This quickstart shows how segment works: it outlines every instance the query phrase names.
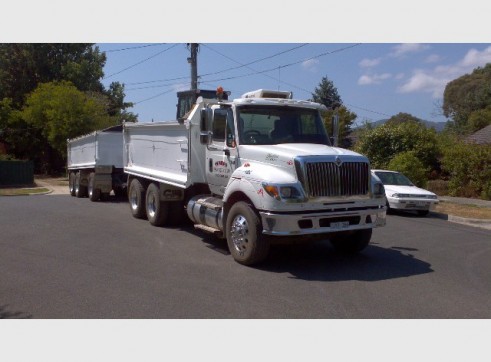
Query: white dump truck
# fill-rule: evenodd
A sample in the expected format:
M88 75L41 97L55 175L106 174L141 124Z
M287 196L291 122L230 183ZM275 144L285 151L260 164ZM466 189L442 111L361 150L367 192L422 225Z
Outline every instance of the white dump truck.
M267 256L270 244L276 240L287 238L302 240L318 236L328 238L336 249L352 253L361 251L369 244L373 228L385 225L386 210L383 184L371 175L369 162L366 157L351 151L332 146L321 117L321 111L326 110L325 106L313 102L293 99L290 92L260 90L247 93L238 99L230 100L220 99L221 89L218 99L199 97L186 115L178 112L179 120L167 122L123 124L124 171L127 175L129 206L134 217L147 219L153 225L159 226L179 223L187 215L197 228L226 238L230 252L237 262L248 265L259 262Z
M122 125L118 125L109 128L76 138L67 141L67 166L69 177L69 188L71 196L82 197L88 196L91 201L96 201L100 199L106 199L110 192L114 191L115 195L123 197L126 193L126 177L123 170L123 146Z

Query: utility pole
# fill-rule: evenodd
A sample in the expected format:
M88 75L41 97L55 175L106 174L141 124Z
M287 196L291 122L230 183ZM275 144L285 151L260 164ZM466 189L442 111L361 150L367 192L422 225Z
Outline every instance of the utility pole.
M191 55L187 60L191 65L191 90L197 91L198 87L197 64L197 55L199 48L199 44L195 43L188 43L188 48L190 49Z

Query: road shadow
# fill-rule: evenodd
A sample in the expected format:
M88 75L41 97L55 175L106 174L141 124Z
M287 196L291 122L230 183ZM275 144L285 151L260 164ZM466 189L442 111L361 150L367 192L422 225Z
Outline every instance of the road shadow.
M377 281L408 277L433 272L429 263L418 259L411 253L418 250L411 248L399 247L385 248L372 243L361 253L354 255L347 255L335 251L327 240L301 245L273 245L267 260L257 268L261 270L278 273L290 273L292 278L313 281L346 281L350 280L367 281Z
M355 255L348 255L337 252L330 244L329 240L321 240L296 243L272 245L267 259L261 263L251 267L259 270L275 273L289 273L291 278L313 281L346 281L350 280L369 281L376 281L394 279L414 276L434 272L430 264L417 258L413 255L418 249L401 246L396 246L389 248L379 246L376 242L372 242L364 251ZM231 258L226 240L217 238L211 235L195 231L192 226L183 230L200 236L207 247Z
M9 311L8 309L8 305L1 305L0 308L0 319L33 319L32 315L22 312L16 311L18 312Z

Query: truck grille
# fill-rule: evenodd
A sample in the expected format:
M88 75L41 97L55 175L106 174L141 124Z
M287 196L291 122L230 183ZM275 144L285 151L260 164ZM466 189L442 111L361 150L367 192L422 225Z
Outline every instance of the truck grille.
M305 162L303 169L305 173L305 177L301 180L308 193L309 197L334 197L343 196L366 195L369 191L369 182L370 178L369 165L364 162L345 162L339 165L334 162Z

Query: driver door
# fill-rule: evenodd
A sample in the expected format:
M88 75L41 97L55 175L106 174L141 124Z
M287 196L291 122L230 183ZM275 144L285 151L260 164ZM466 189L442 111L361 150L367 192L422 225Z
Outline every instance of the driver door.
M206 169L206 178L212 193L219 195L224 195L226 187L231 176L236 167L237 159L237 151L235 139L235 129L232 109L229 107L222 107L224 108L215 109L213 114L211 143L207 146Z

